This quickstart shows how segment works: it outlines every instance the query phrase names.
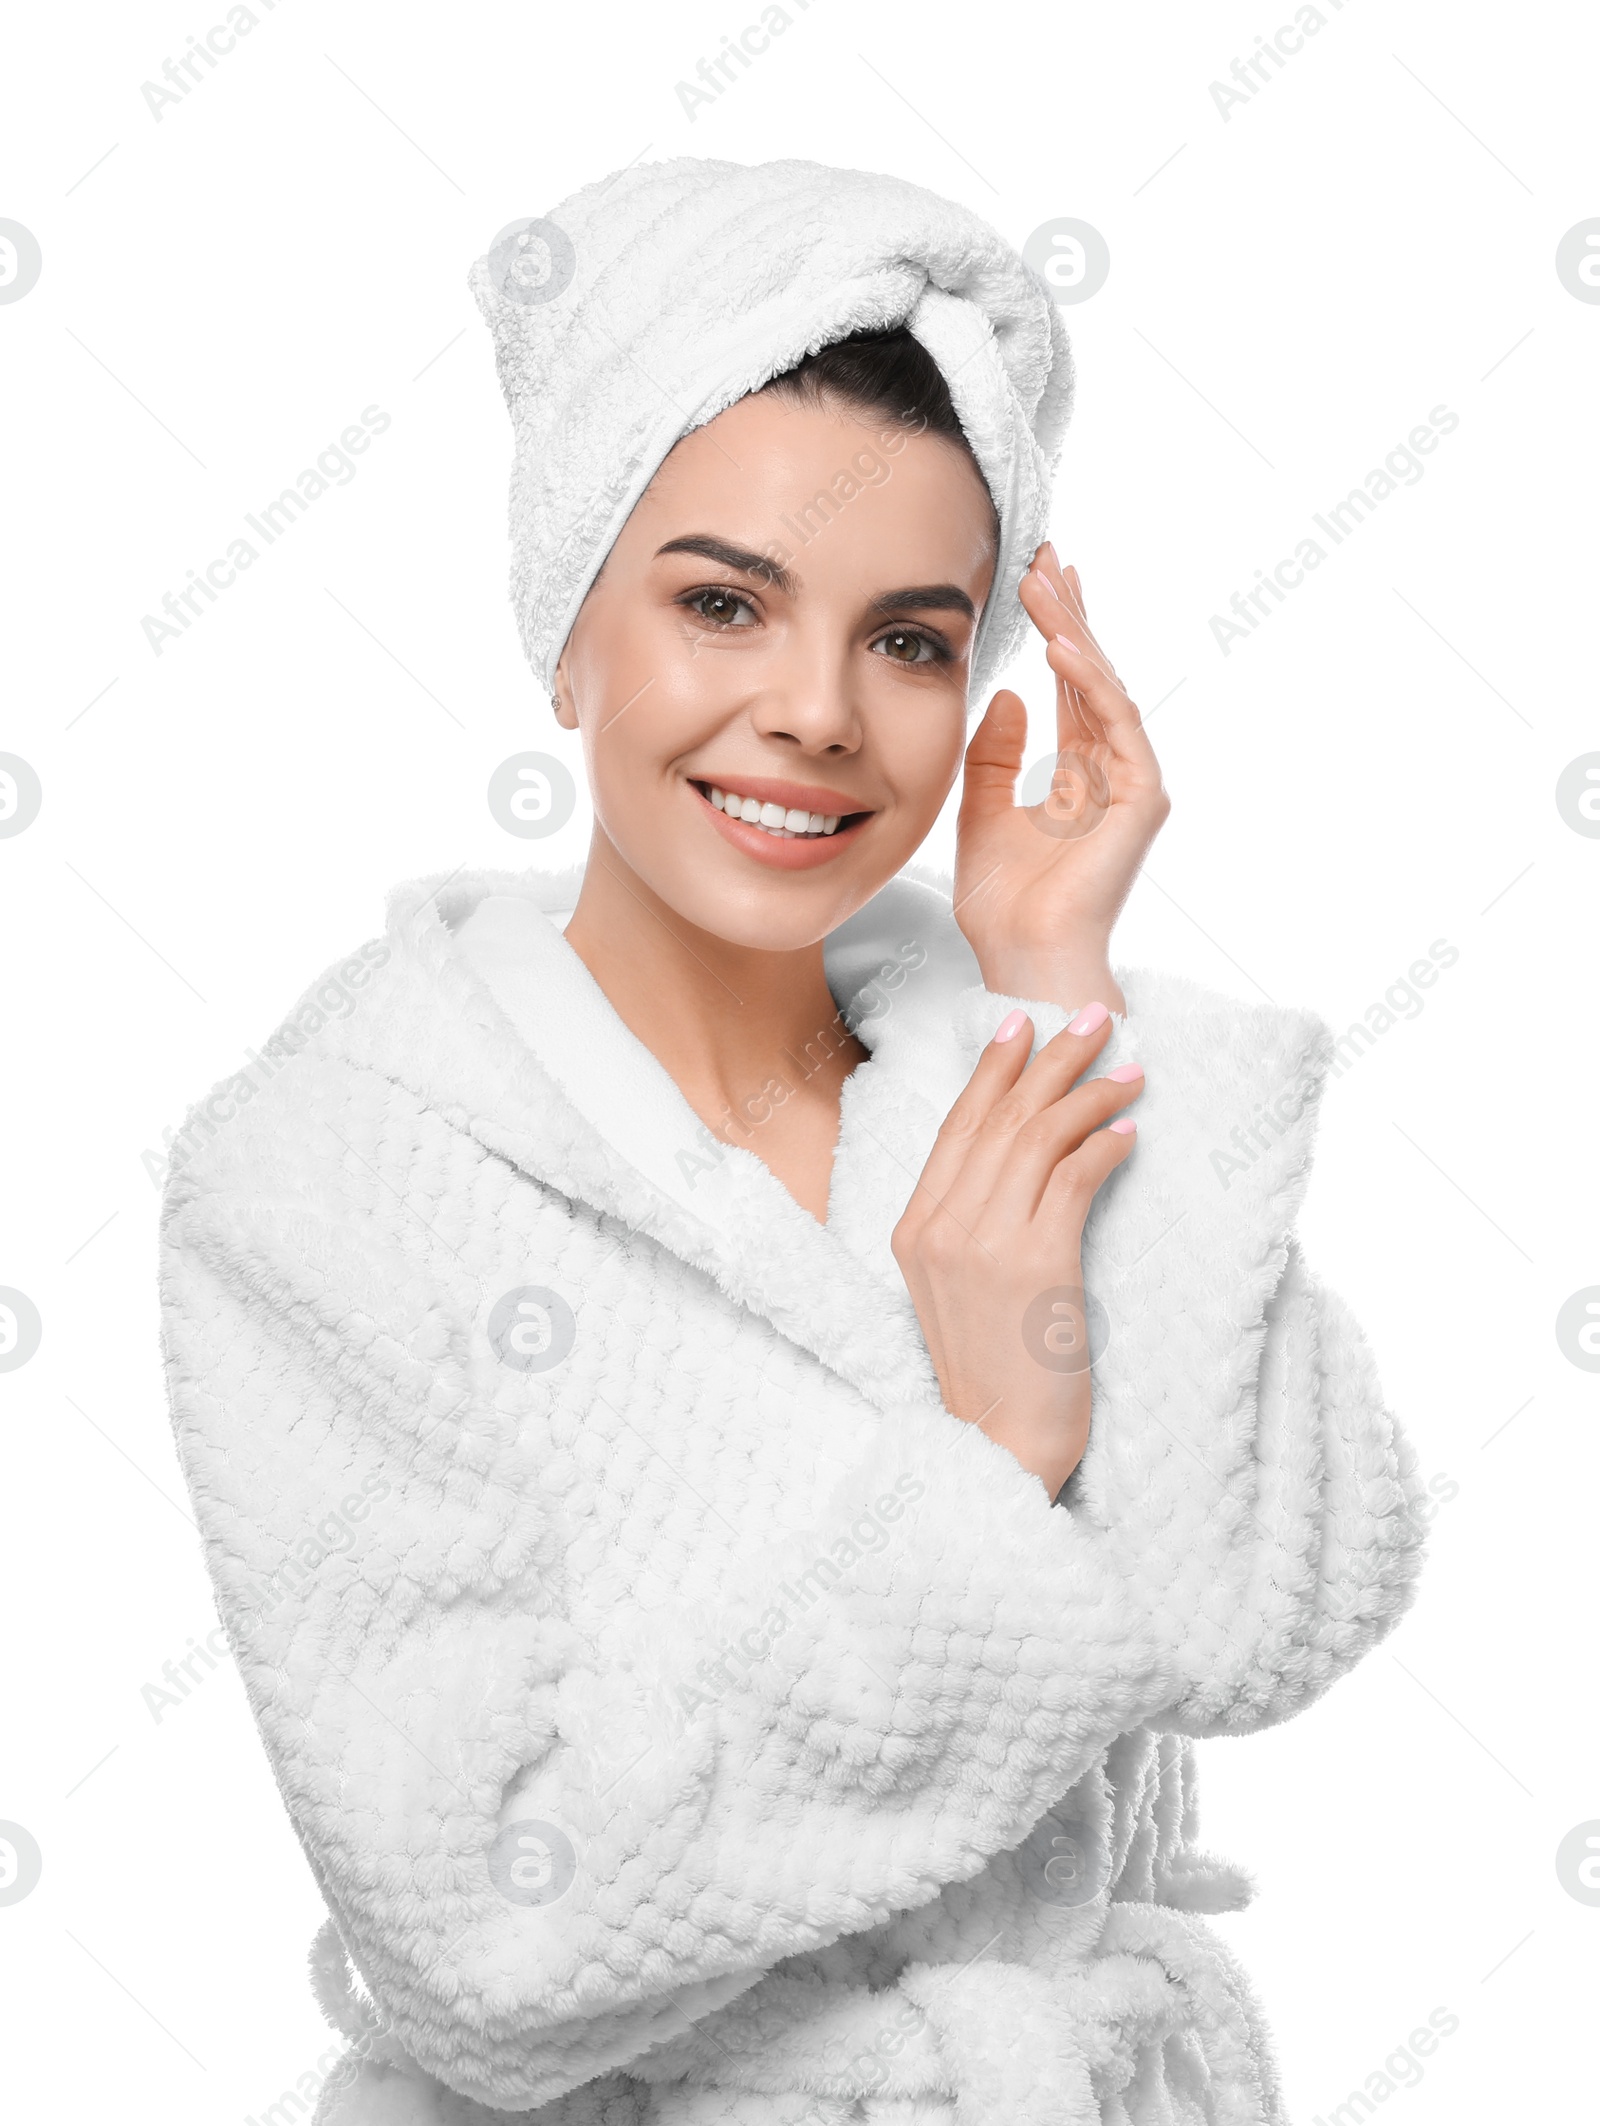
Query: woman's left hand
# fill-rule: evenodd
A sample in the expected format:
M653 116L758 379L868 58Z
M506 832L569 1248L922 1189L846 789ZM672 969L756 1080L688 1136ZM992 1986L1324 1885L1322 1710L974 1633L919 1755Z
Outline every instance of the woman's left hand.
M1076 569L1061 570L1052 545L1041 546L1020 590L1021 602L1046 642L1046 655L1057 682L1057 764L1051 790L1042 803L1024 807L1013 800L1026 738L1026 706L1014 691L997 692L968 747L957 833L954 897L957 920L978 959L985 986L995 992L1077 1006L1099 1000L1120 1013L1127 1007L1108 964L1111 929L1152 841L1171 810L1158 765L1137 710L1088 626Z

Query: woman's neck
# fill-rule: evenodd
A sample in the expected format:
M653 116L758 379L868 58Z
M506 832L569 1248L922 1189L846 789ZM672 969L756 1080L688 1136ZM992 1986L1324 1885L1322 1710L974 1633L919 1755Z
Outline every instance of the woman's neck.
M715 1137L753 1150L816 1218L825 1221L842 1083L867 1053L845 1024L827 984L821 941L790 952L738 945L694 926L667 905L632 871L597 825L577 905L564 933L626 1026L653 1054Z

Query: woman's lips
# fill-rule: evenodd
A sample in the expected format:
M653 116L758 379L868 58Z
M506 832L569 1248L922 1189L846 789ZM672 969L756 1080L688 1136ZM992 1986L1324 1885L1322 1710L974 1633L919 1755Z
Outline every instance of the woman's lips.
M815 868L826 863L853 844L874 815L869 811L840 817L840 824L833 833L787 837L770 833L758 824L732 818L710 803L709 786L691 781L689 787L712 825L730 845L773 868L795 870ZM750 794L760 796L762 791L753 789Z

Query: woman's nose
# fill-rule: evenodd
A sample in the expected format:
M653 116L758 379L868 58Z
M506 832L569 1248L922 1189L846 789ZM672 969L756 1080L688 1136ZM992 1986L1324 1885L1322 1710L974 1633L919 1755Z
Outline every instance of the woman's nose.
M860 714L848 680L848 653L813 652L788 655L781 669L764 674L764 686L751 704L751 721L762 735L795 744L809 753L819 754L855 751L863 737Z

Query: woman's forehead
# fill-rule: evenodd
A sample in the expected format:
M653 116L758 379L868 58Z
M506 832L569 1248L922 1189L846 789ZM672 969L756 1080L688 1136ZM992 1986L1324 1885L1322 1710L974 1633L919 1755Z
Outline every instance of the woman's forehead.
M643 566L667 540L708 533L756 554L803 555L815 545L812 571L826 553L857 568L876 549L888 573L896 574L893 557L915 553L945 557L947 566L969 571L994 555L996 522L987 487L965 451L936 434L908 434L873 415L750 395L678 441L637 503L617 541Z

